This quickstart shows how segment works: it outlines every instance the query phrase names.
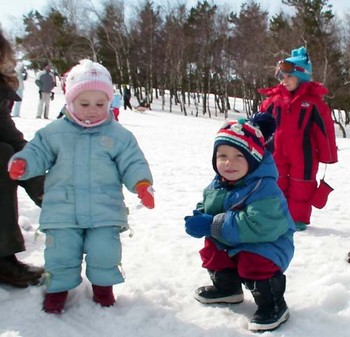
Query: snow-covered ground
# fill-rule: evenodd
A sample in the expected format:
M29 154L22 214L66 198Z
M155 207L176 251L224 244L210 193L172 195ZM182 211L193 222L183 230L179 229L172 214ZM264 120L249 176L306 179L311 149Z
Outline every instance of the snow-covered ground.
M256 309L251 293L245 290L245 300L242 304L227 306L221 305L205 306L193 299L193 292L198 286L210 284L206 271L202 269L198 251L204 241L187 236L184 230L184 216L190 214L201 197L202 190L213 177L211 162L213 139L223 120L189 116L161 111L159 104L153 103L153 110L142 113L121 110L120 122L135 134L151 166L155 182L156 209L150 210L140 207L138 197L126 191L125 195L130 211L130 224L134 232L132 239L127 233L122 234L123 252L123 267L126 277L126 282L113 288L118 301L112 308L102 308L93 302L90 285L86 278L80 286L69 293L66 310L61 316L49 315L41 311L45 286L17 289L0 284L0 337L94 337L98 336L143 337L235 337L255 335L247 329L249 318ZM327 167L326 181L336 190L330 194L328 205L322 210L314 210L311 225L306 231L295 233L295 256L287 272L287 288L285 297L290 309L291 318L276 331L263 333L264 336L305 337L350 337L350 265L344 260L350 248L350 210L348 198L350 189L350 139L338 138L339 163ZM26 241L27 251L17 255L24 261L38 265L43 264L44 235L37 230L39 210L20 187L19 192L19 203L20 221ZM35 118L38 94L31 74L25 85L24 99L20 118L15 119L16 124L29 141L37 130L51 121ZM50 120L55 119L64 103L64 99L60 89L56 88L55 100L51 104ZM320 175L324 172L321 166Z

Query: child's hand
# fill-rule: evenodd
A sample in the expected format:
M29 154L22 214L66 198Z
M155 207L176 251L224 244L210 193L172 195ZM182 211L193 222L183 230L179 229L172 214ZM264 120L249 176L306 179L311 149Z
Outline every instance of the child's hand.
M9 163L8 171L11 179L16 180L22 177L24 174L26 170L26 161L22 159L15 159Z
M196 210L194 211L193 212L193 216L186 216L185 219L185 227L186 233L196 238L200 238L204 236L208 236L207 237L211 235L211 225L213 220L213 216L208 214L204 214Z
M146 207L152 210L155 206L154 199L154 190L152 186L149 182L145 181L137 183L136 188L135 188L139 198L141 199L142 204Z

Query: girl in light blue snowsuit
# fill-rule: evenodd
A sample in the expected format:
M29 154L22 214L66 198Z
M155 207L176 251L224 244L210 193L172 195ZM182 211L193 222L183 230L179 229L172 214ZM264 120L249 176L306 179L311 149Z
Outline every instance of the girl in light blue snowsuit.
M124 281L119 268L121 261L121 245L119 233L128 229L127 212L122 191L123 184L132 192L137 193L143 204L150 209L154 207L152 184L152 175L148 164L133 134L115 121L110 110L110 104L113 98L113 89L110 75L106 68L89 60L84 60L70 71L66 84L66 116L49 124L37 132L33 140L26 145L24 149L13 156L9 165L10 178L24 180L47 173L45 184L45 190L40 218L40 230L46 233L45 268L49 275L43 309L49 313L61 313L69 290L78 286L81 282L81 267L84 253L86 264L86 276L92 284L93 292L93 300L103 306L109 306L114 304L113 285Z

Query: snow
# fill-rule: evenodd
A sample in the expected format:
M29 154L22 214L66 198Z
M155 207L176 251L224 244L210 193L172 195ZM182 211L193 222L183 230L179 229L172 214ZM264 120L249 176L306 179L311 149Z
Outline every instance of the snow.
M247 330L249 318L257 308L249 291L245 290L245 302L230 306L220 305L205 306L193 299L193 291L199 286L211 283L206 272L202 267L198 252L204 240L191 238L184 231L184 216L191 214L197 202L201 200L202 190L213 177L211 162L213 139L224 118L185 117L180 113L170 113L162 110L157 102L152 105L153 110L142 113L121 109L120 122L135 134L151 166L155 182L156 209L152 210L141 207L137 196L126 191L125 195L130 211L129 221L134 233L131 238L128 232L122 234L123 254L123 267L127 282L113 287L118 302L111 308L101 308L92 301L91 286L85 276L82 284L70 292L64 312L61 316L49 315L41 310L45 286L16 289L0 284L0 337L78 337L82 336L165 337L232 337L251 336L255 334ZM339 163L327 167L326 180L334 189L325 208L321 210L314 209L311 226L304 232L296 232L295 237L295 255L287 272L287 287L285 295L290 311L290 319L277 330L263 333L264 336L309 337L349 336L350 302L350 266L345 259L350 247L350 209L347 197L350 190L350 139L342 139L337 129L339 152ZM40 210L28 197L23 189L19 187L19 220L25 237L27 250L17 256L23 261L37 265L43 265L44 235L37 230ZM30 141L35 131L55 119L64 103L64 99L60 88L56 88L55 100L51 102L50 120L35 119L38 94L31 74L25 82L24 100L21 111L21 118L15 118L16 125ZM320 166L321 177L325 166ZM134 97L131 104L136 105Z

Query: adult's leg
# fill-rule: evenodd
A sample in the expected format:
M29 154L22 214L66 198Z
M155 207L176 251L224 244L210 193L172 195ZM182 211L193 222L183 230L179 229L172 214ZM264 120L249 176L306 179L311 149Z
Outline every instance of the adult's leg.
M130 110L132 110L132 106L131 105L130 100L128 100L127 105L128 106Z
M43 93L40 94L37 110L36 117L37 118L41 118L42 116L44 103L43 98Z
M25 250L24 240L18 222L17 188L17 182L11 179L10 178L8 172L8 163L11 157L14 153L12 146L4 143L0 143L0 215L0 256L8 256Z
M17 187L17 182L9 178L7 170L8 161L14 153L12 146L0 142L0 215L1 213L0 222L0 282L8 284L17 287L26 287L31 284L37 284L39 281L44 271L43 268L35 267L25 264L17 260L15 254L25 250L24 239L20 228L18 224Z
M42 93L42 98L44 102L44 118L47 119L49 118L50 103L51 99L51 93Z
M20 117L20 112L22 101L15 101L13 107L12 112L12 116L15 117ZM18 89L17 92L16 92L19 97L23 98L23 89Z

